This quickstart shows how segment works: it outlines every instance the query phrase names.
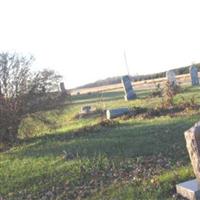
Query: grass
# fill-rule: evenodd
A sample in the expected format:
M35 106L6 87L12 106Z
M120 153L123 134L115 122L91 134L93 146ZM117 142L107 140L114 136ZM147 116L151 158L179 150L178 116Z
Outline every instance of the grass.
M133 118L126 120L120 119L116 119L114 123L107 126L101 126L101 117L76 119L74 118L83 104L90 104L99 108L105 108L128 107L139 106L151 108L158 106L161 102L161 98L148 98L149 91L137 91L138 99L133 101L127 102L123 101L123 93L119 91L100 94L73 96L73 105L67 105L63 108L46 112L36 113L35 116L30 116L25 119L21 125L20 130L20 143L9 150L0 154L0 196L8 200L15 199L109 199L173 199L180 198L175 195L175 185L180 182L194 177L187 152L183 133L195 123L199 120L199 116L198 111L191 111L177 117L164 116L147 119ZM180 104L182 95L186 101L194 95L197 103L200 103L199 87L186 87L183 92L175 97L175 103ZM41 120L36 119L39 115Z

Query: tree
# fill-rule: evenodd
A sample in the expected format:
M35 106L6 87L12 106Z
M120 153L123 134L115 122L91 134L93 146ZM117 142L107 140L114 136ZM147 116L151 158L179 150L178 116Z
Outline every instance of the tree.
M12 142L17 139L18 129L21 121L27 114L32 113L44 108L52 103L50 100L53 100L51 92L56 90L58 86L61 76L56 74L53 70L45 70L33 73L31 70L31 66L34 60L33 56L26 57L15 53L13 54L7 52L0 53L0 140L3 142Z

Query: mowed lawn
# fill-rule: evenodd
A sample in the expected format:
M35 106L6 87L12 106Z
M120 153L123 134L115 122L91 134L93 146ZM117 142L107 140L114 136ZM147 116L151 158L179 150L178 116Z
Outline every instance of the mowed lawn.
M116 119L112 122L108 123L102 123L102 117L97 116L79 119L75 117L78 113L82 105L89 104L101 109L121 107L132 107L137 106L141 107L154 108L161 104L161 98L149 98L150 91L137 91L138 99L128 102L123 101L123 92L118 91L99 94L86 94L72 97L72 104L67 104L59 109L46 112L37 113L33 116L27 117L20 126L20 142L9 150L5 152L0 153L0 196L4 199L72 199L111 199L115 200L126 199L179 199L175 191L175 185L180 182L194 177L185 145L184 132L200 119L200 115L199 110L189 110L174 116L168 116L168 115L146 119L142 118ZM183 92L175 97L176 105L184 101L189 101L193 96L197 103L200 103L200 89L197 87L186 87Z

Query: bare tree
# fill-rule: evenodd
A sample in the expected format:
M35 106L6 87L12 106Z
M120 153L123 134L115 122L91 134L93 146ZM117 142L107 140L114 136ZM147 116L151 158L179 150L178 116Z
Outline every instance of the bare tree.
M30 71L32 63L35 59L31 56L29 57L21 56L15 53L13 54L7 53L0 53L0 140L4 142L6 141L11 142L16 140L19 126L22 119L28 114L36 111L52 103L49 100L50 92L55 91L62 76L56 74L53 70L45 70L34 73Z

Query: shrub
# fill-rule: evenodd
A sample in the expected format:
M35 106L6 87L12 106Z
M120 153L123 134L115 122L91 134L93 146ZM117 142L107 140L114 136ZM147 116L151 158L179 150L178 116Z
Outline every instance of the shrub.
M21 56L17 54L12 54L5 52L7 53L0 53L0 125L1 129L0 134L0 141L5 142L11 143L17 140L18 133L18 129L21 122L26 116L27 114L35 112L39 110L47 108L52 105L55 95L50 93L57 88L59 80L61 79L61 76L57 75L54 71L50 70L45 70L33 73L29 70L33 61L33 57L27 57Z

